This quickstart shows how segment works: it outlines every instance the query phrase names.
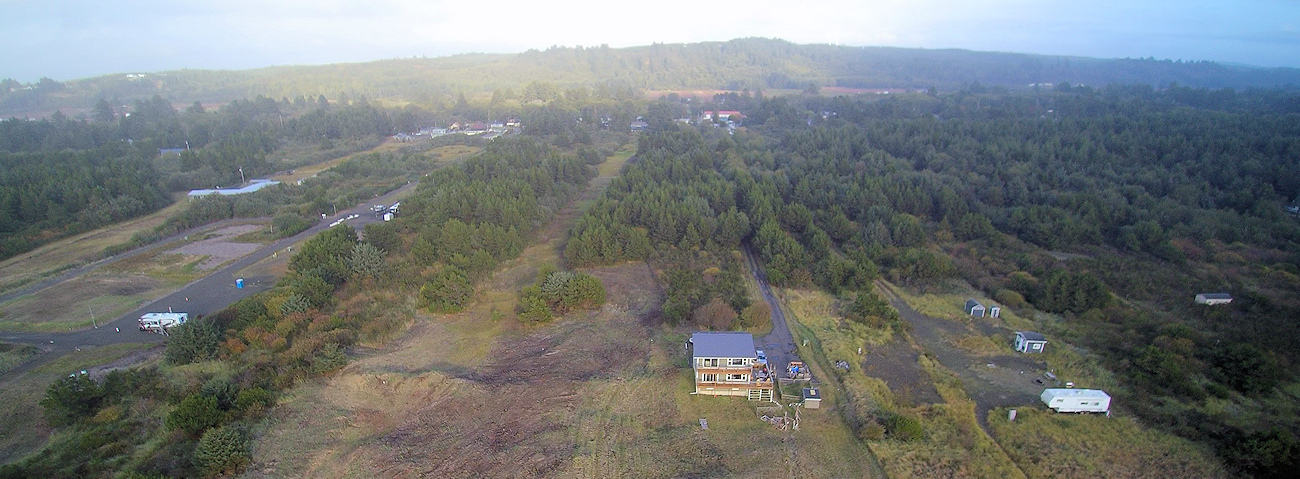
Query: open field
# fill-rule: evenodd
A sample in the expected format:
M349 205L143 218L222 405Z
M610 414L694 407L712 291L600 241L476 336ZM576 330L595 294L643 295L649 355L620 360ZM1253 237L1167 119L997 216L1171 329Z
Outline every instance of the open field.
M502 265L476 295L477 301L462 314L420 316L404 336L361 358L337 374L298 387L283 398L257 441L248 476L395 477L461 475L527 477L670 477L699 476L870 477L870 454L829 410L804 412L802 432L779 431L756 418L754 404L742 399L694 396L687 356L680 343L690 333L661 326L658 317L662 297L649 267L640 262L584 270L603 281L610 299L602 309L572 314L545 324L522 324L513 317L518 289L531 282L539 266L560 261L559 248L571 222L611 179L604 175L593 180L590 189L559 214L520 257ZM699 419L709 420L709 431L700 429Z
M799 324L796 336L810 340L799 352L807 359L821 363L823 371L837 360L851 362L850 370L832 369L822 373L821 379L842 389L835 405L843 409L845 422L858 423L889 477L1025 477L1015 465L976 424L973 402L957 389L945 386L948 381L940 383L929 361L922 355L916 365L899 361L894 365L901 369L880 375L896 380L894 386L877 377L868 376L862 365L872 360L872 350L900 347L884 343L875 346L871 341L870 328L843 320L830 304L833 299L821 291L785 289L781 295L787 299L792 313L789 317ZM922 432L913 438L885 427L871 434L871 422L886 427L890 416L908 417L918 422ZM865 358L858 355L857 347L863 347ZM942 400L937 402L933 396L936 389ZM936 403L917 405L920 399Z
M1008 422L1006 409L998 409L990 417L989 423L1000 444L1030 477L1093 477L1126 478L1166 477L1205 478L1228 477L1227 473L1205 446L1171 435L1146 428L1132 418L1061 414L1037 408L1019 408L1015 422Z
M185 193L176 193L173 204L151 214L57 241L0 262L0 293L7 292L46 278L76 266L100 259L105 249L112 246L129 242L136 233L147 232L162 224L166 219L186 206Z
M263 245L236 242L235 238L263 227L255 224L243 224L218 228L195 234L190 242L157 246L145 251L102 266L95 270L40 290L34 293L0 304L0 329L27 331L59 331L89 327L102 320L111 320L190 282L202 277L211 270L245 255Z
M96 366L109 364L124 358L134 355L142 359L152 355L138 356L143 351L159 352L157 344L125 344L83 350L74 354L67 355L0 383L0 440L0 463L8 463L36 451L45 443L51 431L45 422L42 410L38 403L51 383L73 372L84 370L91 371Z

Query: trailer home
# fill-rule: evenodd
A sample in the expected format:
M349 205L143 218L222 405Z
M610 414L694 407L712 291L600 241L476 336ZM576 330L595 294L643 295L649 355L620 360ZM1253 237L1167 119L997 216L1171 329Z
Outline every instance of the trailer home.
M188 313L167 313L156 312L152 313L146 313L139 318L139 330L144 331L157 331L184 324L188 321Z
M1102 390L1081 389L1047 388L1042 392L1041 399L1048 407L1058 412L1085 413L1108 413L1111 397Z

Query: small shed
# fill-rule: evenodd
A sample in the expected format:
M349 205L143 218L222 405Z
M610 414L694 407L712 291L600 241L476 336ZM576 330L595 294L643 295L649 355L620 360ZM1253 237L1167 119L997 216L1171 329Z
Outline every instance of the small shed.
M1089 413L1108 413L1111 397L1102 390L1083 389L1047 388L1043 392L1040 398L1048 407L1058 412Z
M965 304L965 310L970 316L979 317L984 317L986 308L974 299L969 299Z
M995 305L988 308L988 313L990 317L995 318L1000 318L1000 312L1001 308Z
M1233 299L1229 293L1202 293L1196 295L1195 300L1196 304L1215 305L1226 304L1231 303Z
M803 404L806 409L819 409L820 407L821 396L817 388L805 388L802 390L803 396Z
M1014 346L1015 350L1024 353L1040 353L1044 352L1047 341L1043 335L1036 332L1020 331L1016 333Z

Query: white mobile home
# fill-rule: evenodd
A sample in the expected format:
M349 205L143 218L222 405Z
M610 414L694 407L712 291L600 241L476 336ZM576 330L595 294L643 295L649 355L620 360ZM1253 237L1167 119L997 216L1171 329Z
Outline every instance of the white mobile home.
M156 312L158 313L146 313L138 319L139 330L144 331L155 331L172 328L172 327L184 324L188 321L188 313L174 313L170 312L166 313Z
M1059 412L1088 413L1108 413L1111 397L1102 390L1081 389L1047 388L1042 392L1041 399L1048 407Z

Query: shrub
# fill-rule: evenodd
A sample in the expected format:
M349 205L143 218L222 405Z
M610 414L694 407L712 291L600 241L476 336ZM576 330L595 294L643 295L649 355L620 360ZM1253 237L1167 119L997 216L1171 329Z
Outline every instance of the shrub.
M268 407L273 404L274 400L270 392L260 387L254 387L240 391L235 401L235 408L240 411L247 412L254 412L260 409Z
M164 356L168 362L180 365L217 358L218 349L222 340L221 333L212 321L197 319L169 329L170 336Z
M165 423L168 428L181 430L193 436L199 436L205 430L220 424L223 414L218 405L216 397L194 394L187 397L167 416Z
M912 442L921 439L924 435L924 429L922 424L918 419L902 414L893 414L887 418L885 427L890 437L894 439L906 442Z
M74 423L92 415L100 406L104 398L104 392L98 384L85 375L75 375L56 381L47 388L46 395L40 402L47 420L53 425L62 425Z
M740 315L741 327L756 327L769 321L771 316L771 307L764 301L754 303L743 309Z
M248 442L243 433L235 427L227 426L208 430L203 435L194 451L193 463L204 475L213 476L236 473L250 462Z

